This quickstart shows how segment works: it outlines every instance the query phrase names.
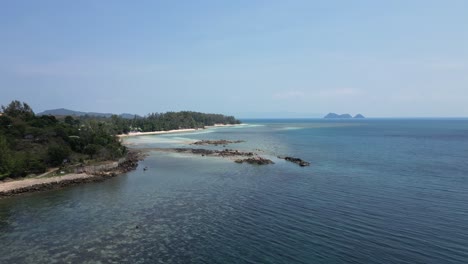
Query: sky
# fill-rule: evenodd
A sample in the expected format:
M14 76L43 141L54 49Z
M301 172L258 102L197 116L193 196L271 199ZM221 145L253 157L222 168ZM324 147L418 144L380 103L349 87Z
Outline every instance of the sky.
M240 117L317 117L330 112L355 114L360 113L372 117L468 117L468 1L395 0L389 1L364 0L296 1L256 1L252 0L224 1L204 0L152 1L31 1L2 1L0 11L0 104L5 105L12 100L26 101L37 113L48 109L63 108L82 111L144 114L158 112L186 110L230 114Z

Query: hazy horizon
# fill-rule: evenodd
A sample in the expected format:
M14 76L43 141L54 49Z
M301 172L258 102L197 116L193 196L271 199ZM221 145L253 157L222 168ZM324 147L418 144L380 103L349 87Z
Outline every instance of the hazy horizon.
M325 115L334 112L322 113L307 113L285 112L252 112L232 114L233 113L211 112L205 112L210 113L229 115L233 115L237 118L242 119L323 119ZM468 117L461 116L457 117L445 116L404 116L406 117L398 116L389 116L385 117L377 116L371 116L363 114L364 117L369 119L468 119ZM168 111L154 112L145 113L123 112L101 112L81 110L64 108L49 109L45 110L45 111L52 110L60 110L64 109L79 112L91 113L104 114L114 114L118 115L127 114L137 115L142 117L152 113L163 113ZM335 113L338 114L349 114L353 117L358 114L362 114L363 113ZM42 114L45 112L43 111L35 111L36 114ZM183 109L179 111L194 111L189 109Z
M5 105L14 99L26 102L37 112L60 108L86 112L127 113L143 115L154 112L187 110L227 114L242 118L274 117L293 118L308 116L320 117L330 112L356 114L360 113L368 117L468 117L468 56L467 1L404 1L378 2L370 1L330 1L319 3L311 1L253 1L221 2L215 1L183 2L141 1L137 3L119 3L112 1L87 1L73 2L51 1L17 1L4 3L0 12L0 32L4 40L0 44L0 104Z

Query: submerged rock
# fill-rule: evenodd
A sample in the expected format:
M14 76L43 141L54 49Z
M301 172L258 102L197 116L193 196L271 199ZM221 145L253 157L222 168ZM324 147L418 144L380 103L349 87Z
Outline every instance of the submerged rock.
M235 160L236 163L246 163L259 165L263 165L274 164L274 162L268 159L260 157L251 157L253 158L239 159Z
M287 157L282 157L278 156L278 158L283 159L287 161L295 163L300 166L302 167L306 166L310 166L310 163L303 160L299 158L292 157L286 156Z
M214 150L207 149L189 148L168 148L164 149L157 149L163 151L174 151L178 153L184 153L200 155L204 157L206 156L228 158L239 158L234 160L234 162L239 163L246 163L259 165L274 164L274 162L268 159L263 158L259 156L253 152L245 152L237 150L232 149Z
M240 140L233 141L227 140L221 139L223 140L203 140L192 143L192 145L216 145L214 146L222 145L224 146L228 144L235 143L239 143L244 142L246 141Z

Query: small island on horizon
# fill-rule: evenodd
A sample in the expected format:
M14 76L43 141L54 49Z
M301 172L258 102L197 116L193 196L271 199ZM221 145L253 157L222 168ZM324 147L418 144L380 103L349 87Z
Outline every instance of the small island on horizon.
M354 117L347 113L348 114L342 114L330 113L325 116L324 117L324 118L329 119L353 119L351 118L359 119L366 118L361 114L356 114Z

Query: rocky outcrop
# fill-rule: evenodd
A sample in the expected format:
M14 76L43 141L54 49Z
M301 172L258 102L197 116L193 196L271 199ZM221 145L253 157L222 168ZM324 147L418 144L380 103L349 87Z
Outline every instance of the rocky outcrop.
M252 152L245 152L231 149L217 150L199 149L191 148L175 148L174 151L178 153L186 153L197 154L203 156L211 156L227 158L234 157L246 157L233 160L237 163L243 163L254 164L259 165L274 164L274 162L268 159L261 157L256 154ZM165 151L170 150L169 148Z
M233 161L237 163L244 163L260 165L273 164L275 163L271 160L267 159L260 156L256 153L252 152L245 152L237 150L230 149L216 150L207 149L189 148L154 148L150 150L157 151L171 152L192 154L213 157L234 158ZM287 161L292 162L302 167L311 165L310 163L298 158L291 157L287 156L284 157L278 156L278 158L283 159Z
M294 163L302 167L309 166L310 166L310 163L303 160L299 158L285 156L285 157L278 156L278 158L283 159L290 162Z
M230 149L218 150L200 149L194 148L175 148L173 150L179 153L187 153L198 154L204 156L219 156L224 157L243 156L254 156L254 152L244 152ZM169 150L171 149L166 149Z
M246 163L258 165L263 165L274 164L274 162L268 159L257 156L257 157L248 158L244 159L236 159L235 162L241 164L245 162Z

